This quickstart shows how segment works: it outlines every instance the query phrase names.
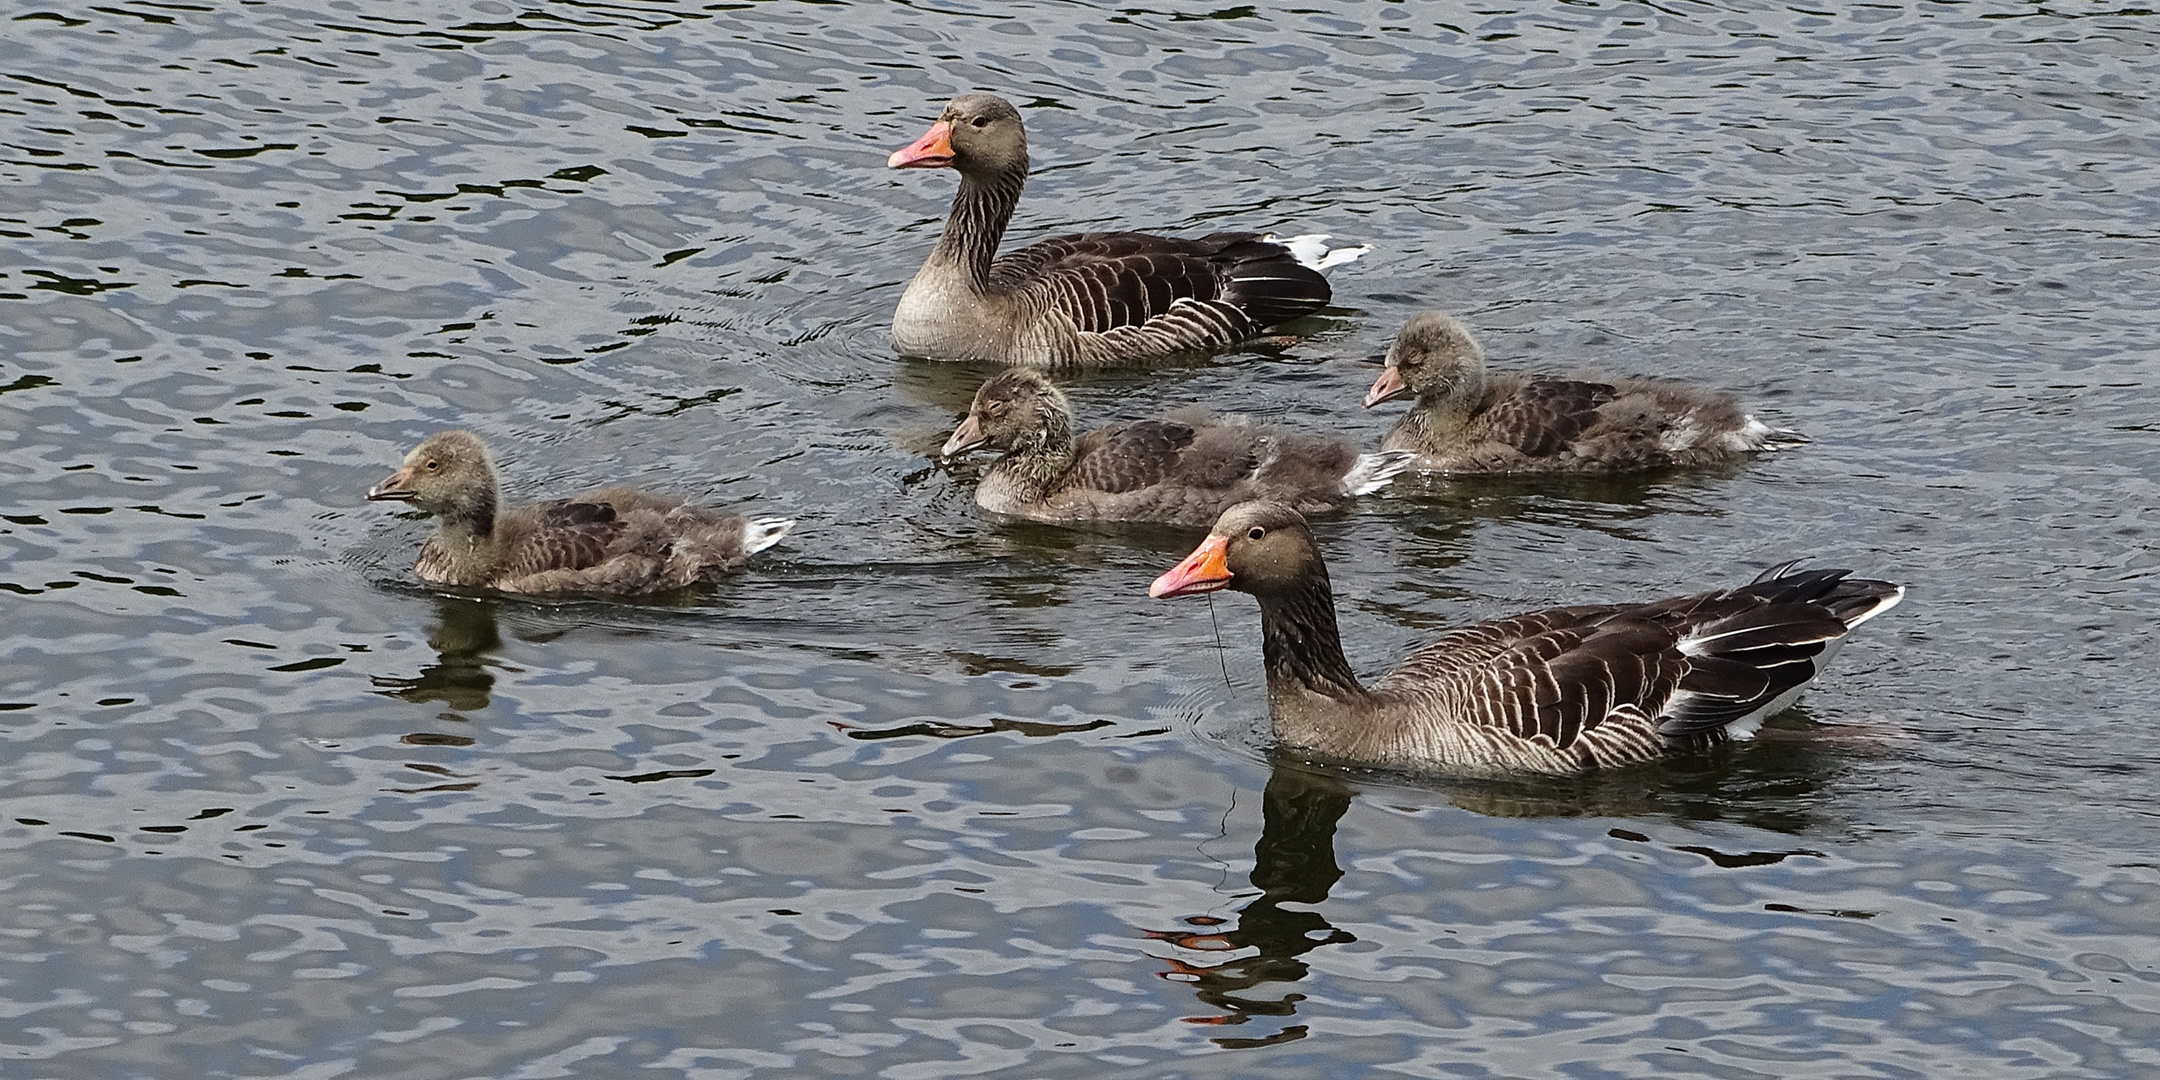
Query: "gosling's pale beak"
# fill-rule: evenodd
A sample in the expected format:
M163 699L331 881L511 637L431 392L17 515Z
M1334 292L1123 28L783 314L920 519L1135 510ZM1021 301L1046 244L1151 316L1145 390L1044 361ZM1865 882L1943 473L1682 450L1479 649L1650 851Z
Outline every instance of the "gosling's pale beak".
M958 425L944 445L940 453L942 457L950 458L967 452L985 444L989 440L982 433L980 425L975 415L971 414Z
M950 122L941 120L933 125L924 135L908 146L893 152L888 159L888 168L935 168L952 166L954 159L954 153L950 140L952 129Z
M1228 541L1227 537L1211 535L1193 552L1175 567L1156 578L1149 588L1150 596L1156 598L1192 595L1220 590L1228 585L1233 577L1225 563Z
M1388 365L1374 383L1363 400L1363 407L1369 409L1379 404L1401 396L1409 390L1401 377L1399 366Z
M407 486L411 479L411 469L400 469L367 491L366 498L370 501L412 501L417 495Z

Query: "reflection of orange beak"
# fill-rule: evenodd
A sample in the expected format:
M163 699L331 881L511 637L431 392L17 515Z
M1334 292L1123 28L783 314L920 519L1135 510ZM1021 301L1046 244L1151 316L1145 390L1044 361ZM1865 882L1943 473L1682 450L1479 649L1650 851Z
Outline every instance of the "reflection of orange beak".
M1150 587L1150 596L1156 598L1191 595L1220 590L1228 585L1233 576L1225 564L1228 541L1226 537L1211 535L1193 552L1175 567L1159 576Z
M888 168L929 168L948 167L953 164L954 154L950 141L951 123L941 120L932 126L924 135L908 146L892 153L888 159Z
M1393 399L1406 393L1408 388L1403 381L1398 367L1391 365L1385 368L1363 400L1363 407L1369 409L1379 404Z
M971 414L958 425L940 451L942 457L951 457L968 451L982 445L988 441L982 434L975 415Z
M371 501L411 501L416 494L407 487L411 479L410 469L400 469L369 490L365 497Z

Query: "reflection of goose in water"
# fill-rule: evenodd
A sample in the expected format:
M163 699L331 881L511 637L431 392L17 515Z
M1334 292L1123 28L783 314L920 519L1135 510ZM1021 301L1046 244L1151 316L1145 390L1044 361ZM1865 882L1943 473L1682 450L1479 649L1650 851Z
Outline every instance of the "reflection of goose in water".
M1173 944L1192 958L1170 957L1162 977L1191 984L1200 1000L1225 1012L1190 1022L1225 1025L1241 1024L1254 1016L1289 1017L1305 995L1286 992L1272 998L1245 993L1265 983L1295 984L1310 970L1302 955L1319 947L1356 941L1353 935L1333 927L1319 911L1282 907L1286 904L1319 905L1344 873L1335 863L1334 828L1354 798L1351 788L1335 777L1279 762L1270 775L1263 798L1263 827L1250 880L1263 893L1224 927L1218 918L1189 918L1192 929L1148 932L1148 937ZM1303 1037L1304 1026L1288 1026L1265 1039L1218 1038L1214 1041L1229 1047L1261 1045ZM1219 960L1202 958L1232 950L1239 955Z
M1645 765L1619 774L1563 777L1445 778L1438 787L1389 785L1384 774L1364 774L1354 789L1339 771L1298 761L1290 754L1272 754L1250 881L1262 894L1230 918L1192 915L1180 929L1144 931L1146 938L1175 947L1159 977L1190 985L1201 1002L1220 1012L1186 1019L1188 1023L1223 1026L1244 1025L1256 1017L1274 1019L1274 1030L1251 1038L1217 1037L1212 1041L1233 1049L1301 1039L1308 1028L1291 1022L1306 995L1294 990L1312 971L1304 956L1321 947L1358 941L1358 935L1331 922L1321 907L1344 874L1335 847L1336 829L1357 796L1414 812L1419 805L1446 804L1489 816L1526 817L1594 816L1647 819L1644 830L1687 837L1677 844L1628 828L1612 828L1605 835L1624 844L1651 844L1702 858L1720 869L1749 868L1821 856L1819 850L1782 840L1757 847L1733 847L1700 834L1686 823L1718 820L1792 835L1821 829L1814 804L1837 758L1822 752L1817 739L1771 739L1728 761L1715 754ZM1678 828L1656 828L1659 818L1678 821ZM1371 900L1360 905L1372 917Z
M451 709L463 712L479 711L489 704L494 678L489 669L491 657L502 645L497 623L497 604L492 601L455 597L435 598L436 622L428 637L428 645L436 651L436 662L424 666L414 677L374 676L371 680L383 694L418 704L439 702Z

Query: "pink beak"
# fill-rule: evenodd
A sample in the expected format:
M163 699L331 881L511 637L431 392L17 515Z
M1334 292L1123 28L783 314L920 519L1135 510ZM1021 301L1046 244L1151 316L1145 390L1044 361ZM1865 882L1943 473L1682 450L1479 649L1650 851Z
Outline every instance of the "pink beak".
M1401 377L1398 367L1391 365L1386 367L1374 383L1363 400L1363 407L1369 409L1379 404L1404 395L1409 390Z
M952 128L949 122L941 120L933 125L924 135L908 146L893 152L888 159L888 168L929 168L948 167L953 164L954 154L950 141Z
M411 501L415 495L408 486L411 481L411 469L401 468L370 489L365 496L369 501Z
M980 426L975 416L971 414L958 425L940 451L940 456L949 458L979 446L987 441L981 432Z
M1228 541L1226 537L1211 535L1193 552L1175 567L1159 576L1150 586L1150 597L1159 598L1192 595L1220 590L1228 585L1233 576L1225 564Z

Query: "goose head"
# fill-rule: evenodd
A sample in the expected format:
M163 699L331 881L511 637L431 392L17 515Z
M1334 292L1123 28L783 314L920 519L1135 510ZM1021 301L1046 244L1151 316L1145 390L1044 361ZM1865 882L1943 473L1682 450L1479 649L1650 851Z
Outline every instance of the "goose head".
M1421 398L1433 393L1444 398L1466 397L1482 389L1485 368L1483 350L1464 323L1441 311L1426 311L1412 318L1391 343L1385 357L1385 368L1362 402L1365 409L1408 394Z
M951 457L981 448L1009 451L1030 442L1070 438L1072 419L1070 400L1048 378L1033 369L1015 368L993 377L978 389L966 418L956 428L941 450L941 456Z
M454 430L434 434L406 455L400 468L367 492L369 501L405 501L426 512L450 519L491 522L495 511L497 482L491 457L479 437L468 431Z
M1227 589L1261 596L1289 593L1310 582L1316 574L1325 580L1325 569L1304 517L1288 505L1270 501L1251 501L1232 506L1221 515L1204 542L1175 567L1156 578L1148 591L1155 598L1193 595Z
M1028 166L1026 138L1021 116L1012 103L989 94L968 94L954 99L947 105L937 122L915 142L889 155L889 168L954 168L964 173L1026 173Z

